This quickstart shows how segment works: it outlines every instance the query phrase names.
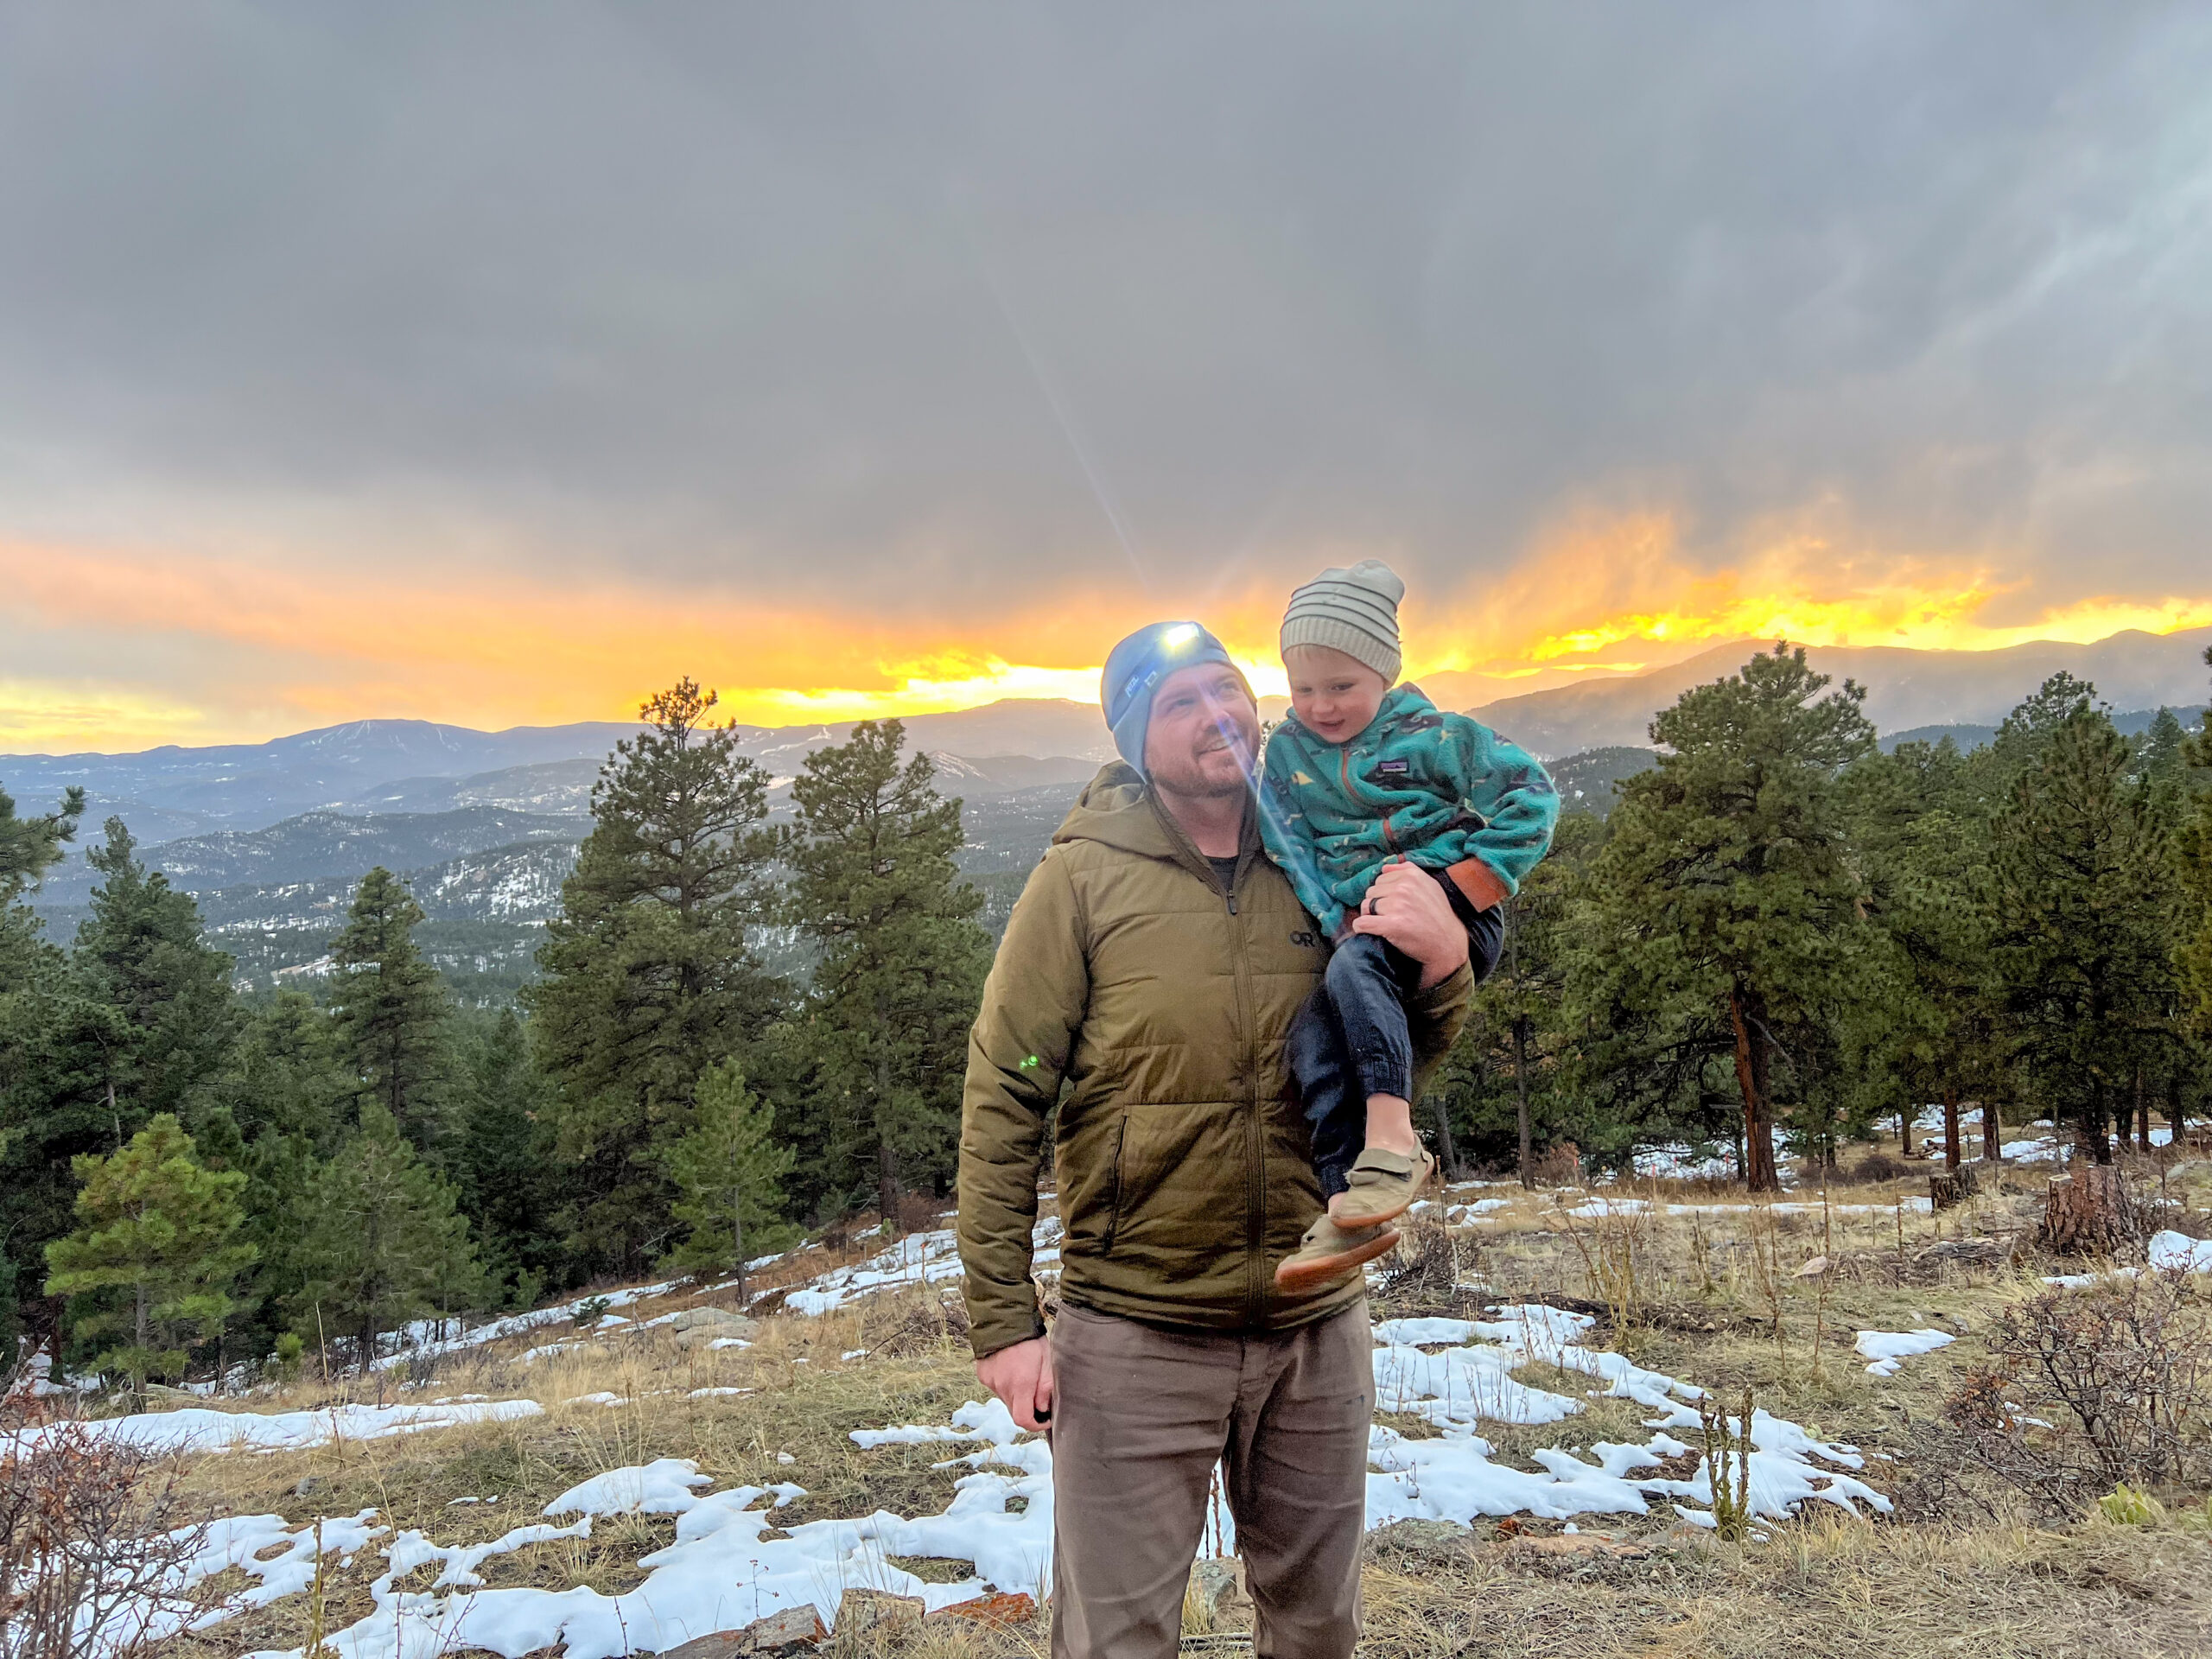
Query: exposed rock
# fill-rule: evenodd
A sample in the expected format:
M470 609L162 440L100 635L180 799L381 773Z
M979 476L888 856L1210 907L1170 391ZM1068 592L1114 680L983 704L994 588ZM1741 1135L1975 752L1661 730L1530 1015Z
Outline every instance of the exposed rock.
M1238 1614L1249 1614L1252 1608L1247 1588L1245 1564L1241 1558L1210 1558L1196 1561L1191 1575L1191 1594L1211 1624L1217 1624Z
M1027 1624L1036 1617L1038 1605L1027 1592L996 1593L951 1605L930 1617L939 1619L959 1619L987 1625L1001 1626Z
M1829 1270L1831 1265L1829 1258L1823 1254L1811 1258L1796 1270L1795 1276L1801 1279L1812 1279L1820 1277Z
M662 1653L659 1659L764 1659L806 1652L826 1642L829 1633L811 1604L784 1610L734 1631L725 1631L696 1638Z
M716 1306L700 1306L681 1311L670 1320L671 1327L680 1333L702 1327L727 1327L715 1330L715 1335L748 1335L757 1329L757 1321L743 1313Z

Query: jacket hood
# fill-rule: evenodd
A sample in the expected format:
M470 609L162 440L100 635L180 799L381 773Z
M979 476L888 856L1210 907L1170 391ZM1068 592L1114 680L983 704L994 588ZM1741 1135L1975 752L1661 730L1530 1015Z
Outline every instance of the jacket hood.
M1090 840L1127 853L1180 863L1205 874L1209 867L1187 836L1170 823L1156 804L1145 777L1126 762L1118 760L1107 763L1087 785L1052 838L1054 843ZM1247 810L1244 840L1248 846L1257 844L1255 816Z

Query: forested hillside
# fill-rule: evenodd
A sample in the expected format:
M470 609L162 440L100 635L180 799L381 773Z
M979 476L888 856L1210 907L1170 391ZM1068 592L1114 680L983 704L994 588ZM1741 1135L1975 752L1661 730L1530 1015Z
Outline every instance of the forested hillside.
M155 1379L311 1339L365 1353L399 1324L435 1313L534 1303L545 1292L660 1268L735 1268L792 1226L868 1213L897 1227L912 1194L944 1195L951 1179L965 1037L1005 910L1073 785L1065 777L1021 778L982 832L950 798L955 785L895 721L861 724L775 778L688 680L654 698L596 778L588 831L448 860L404 880L380 865L358 882L245 883L197 899L149 865L122 818L92 828L79 795L0 804L0 1152L6 1174L0 1318L63 1338L71 1363ZM1663 711L1650 750L1587 756L1552 855L1510 902L1507 952L1421 1110L1447 1162L1512 1169L1566 1144L1613 1166L1657 1143L1720 1149L1756 1189L1777 1179L1777 1153L1817 1160L1931 1103L1960 1121L1967 1103L1993 1106L1987 1127L2054 1114L2093 1158L2207 1107L2212 1023L2212 724L2191 733L2169 714L2125 736L2088 683L2056 674L1970 752L1948 741L1878 747L1857 685L1833 685L1781 646ZM82 837L92 878L73 927L50 929L29 903L67 846ZM275 914L316 952L314 973L241 972ZM527 911L536 977L483 933ZM505 1000L454 994L505 973Z

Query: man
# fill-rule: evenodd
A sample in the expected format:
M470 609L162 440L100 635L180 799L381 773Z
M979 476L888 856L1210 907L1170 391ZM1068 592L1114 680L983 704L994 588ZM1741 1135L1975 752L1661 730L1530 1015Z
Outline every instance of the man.
M1257 1621L1256 1652L1315 1659L1351 1654L1358 1630L1358 1574L1372 1380L1363 1282L1357 1273L1294 1295L1277 1288L1273 1272L1322 1210L1300 1112L1287 1095L1285 1037L1326 963L1325 943L1262 848L1249 782L1259 733L1252 693L1219 642L1194 623L1166 623L1132 634L1109 658L1101 701L1122 760L1103 769L1067 817L1013 912L971 1039L961 1148L958 1229L978 1376L1027 1429L1050 1424L1055 1471L1054 1654L1071 1659L1173 1654L1214 1465L1222 1461ZM1465 1015L1468 938L1436 882L1408 865L1385 870L1357 929L1383 937L1423 966L1408 1011L1422 1071L1441 1056ZM1062 1222L1060 1313L1048 1341L1029 1273L1045 1127L1057 1105L1054 1171Z

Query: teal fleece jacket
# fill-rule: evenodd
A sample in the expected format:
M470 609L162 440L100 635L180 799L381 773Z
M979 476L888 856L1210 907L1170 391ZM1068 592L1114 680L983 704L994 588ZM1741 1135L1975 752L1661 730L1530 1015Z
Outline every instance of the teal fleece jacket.
M1373 721L1345 744L1327 743L1287 714L1267 740L1261 790L1261 825L1268 854L1288 877L1299 899L1332 938L1339 935L1382 865L1394 855L1439 872L1470 858L1480 860L1510 894L1548 849L1560 809L1556 790L1542 767L1521 749L1464 714L1440 712L1416 687L1402 684L1387 693Z

